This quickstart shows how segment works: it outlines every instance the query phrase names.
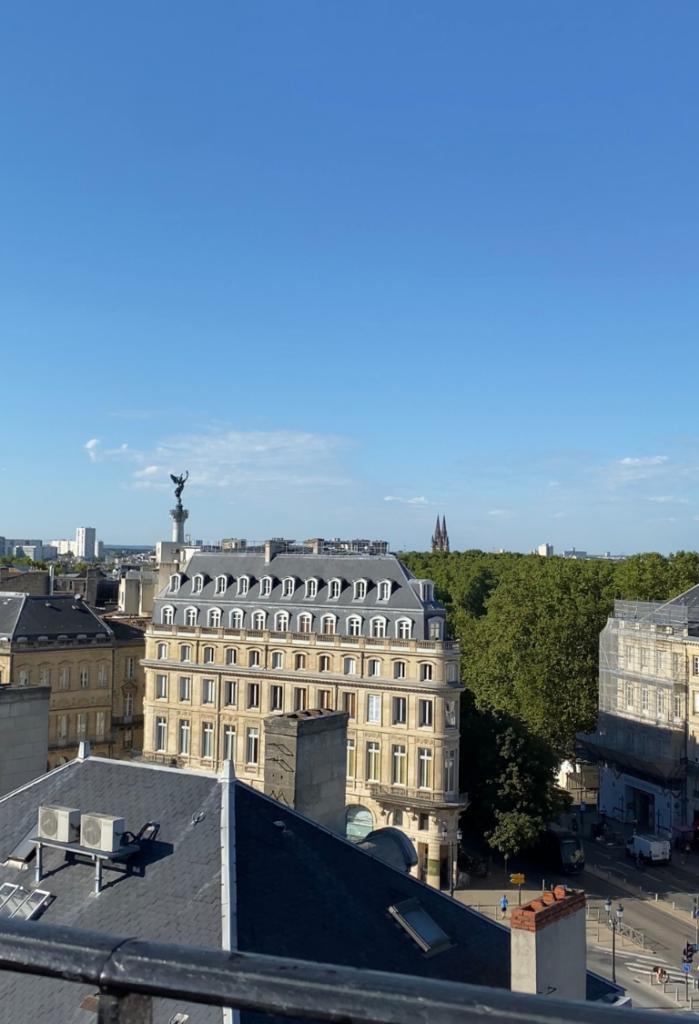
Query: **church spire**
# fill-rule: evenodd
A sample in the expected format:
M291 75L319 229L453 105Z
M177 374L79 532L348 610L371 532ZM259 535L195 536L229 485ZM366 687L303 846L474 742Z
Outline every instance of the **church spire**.
M445 517L442 517L442 521L440 525L440 517L437 516L435 531L432 537L431 544L431 549L433 552L438 551L449 551L449 540L446 527L446 522Z
M444 515L442 521L441 542L442 540L442 550L446 552L450 552L449 539L446 526L446 520Z

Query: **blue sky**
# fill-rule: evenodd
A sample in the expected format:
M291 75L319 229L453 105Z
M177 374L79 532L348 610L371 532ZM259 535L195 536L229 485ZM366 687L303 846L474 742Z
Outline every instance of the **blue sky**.
M699 309L697 278L699 72L696 60L699 4L634 0L442 0L437 4L399 0L155 0L115 4L15 0L4 6L0 38L0 323L4 431L0 457L0 535L54 538L89 523L108 542L149 543L169 536L170 472L191 471L185 494L195 537L386 536L395 547L426 547L436 514L446 513L453 546L529 550L543 540L593 551L696 548L699 531L699 431L692 385Z

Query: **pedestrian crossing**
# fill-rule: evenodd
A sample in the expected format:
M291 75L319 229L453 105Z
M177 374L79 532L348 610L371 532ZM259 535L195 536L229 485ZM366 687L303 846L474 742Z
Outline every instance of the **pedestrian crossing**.
M617 950L616 957L617 963L622 963L627 970L633 974L645 975L646 980L655 967L661 966L667 971L669 983L685 985L685 973L675 965L670 963L666 958L656 954L652 955L629 953L621 953ZM607 955L611 958L613 952L609 948L598 945L594 948L599 952ZM697 976L697 969L689 973L689 983L692 987Z

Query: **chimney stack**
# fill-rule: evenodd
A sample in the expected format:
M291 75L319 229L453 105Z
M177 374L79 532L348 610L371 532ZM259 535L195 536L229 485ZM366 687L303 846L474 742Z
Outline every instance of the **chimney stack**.
M348 713L317 708L268 717L265 723L264 793L340 835L345 834L346 750Z
M548 892L524 905L513 909L511 916L511 990L567 1000L585 1001L587 979L585 917L586 898L584 891L558 886L552 891Z

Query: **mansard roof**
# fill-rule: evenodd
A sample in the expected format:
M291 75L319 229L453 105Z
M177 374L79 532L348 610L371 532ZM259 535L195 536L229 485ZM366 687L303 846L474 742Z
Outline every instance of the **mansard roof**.
M99 637L112 637L112 629L97 616L81 597L74 595L48 595L38 596L6 592L0 594L0 639L17 640L22 637L33 642L43 636L52 641L62 636L72 640L83 636L93 639Z

